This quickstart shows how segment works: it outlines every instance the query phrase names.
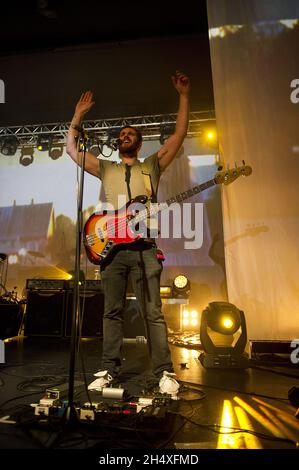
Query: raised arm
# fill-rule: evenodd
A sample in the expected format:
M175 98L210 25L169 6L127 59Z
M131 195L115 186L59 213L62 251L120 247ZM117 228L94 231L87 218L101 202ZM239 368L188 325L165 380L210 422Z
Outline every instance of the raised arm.
M172 161L179 150L187 134L189 118L189 97L190 87L189 78L183 73L179 71L176 71L175 75L171 77L175 88L179 94L179 105L176 124L175 131L165 142L158 153L159 163L160 169L163 171Z
M90 90L82 94L76 106L75 110L68 133L67 138L67 146L66 150L68 154L77 164L81 166L82 152L78 152L77 144L77 140L79 136L79 130L77 130L81 128L83 118L86 113L91 109L95 102L93 100L93 94ZM85 159L85 170L91 174L95 176L99 177L99 170L100 162L92 153L86 152Z

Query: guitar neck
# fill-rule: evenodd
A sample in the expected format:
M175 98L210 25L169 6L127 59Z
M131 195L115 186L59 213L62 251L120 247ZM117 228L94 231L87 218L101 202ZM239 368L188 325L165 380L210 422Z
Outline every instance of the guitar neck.
M217 184L214 178L210 180L197 186L196 186L173 197L168 199L164 202L160 203L151 204L149 208L141 211L134 217L135 223L144 220L148 217L155 215L161 211L168 208L171 204L175 203L179 203L187 199L188 199L194 195L199 193Z
M212 179L211 180L196 186L171 198L166 200L164 204L166 203L168 207L169 206L173 203L178 202L179 203L193 196L194 195L199 193L211 187L216 184L216 180Z

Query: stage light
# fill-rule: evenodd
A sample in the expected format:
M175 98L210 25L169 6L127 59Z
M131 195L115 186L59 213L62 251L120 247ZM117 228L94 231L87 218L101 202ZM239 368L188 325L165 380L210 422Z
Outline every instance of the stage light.
M189 295L190 291L190 282L186 276L182 275L177 275L173 282L173 293L174 297L180 297L185 298Z
M172 297L172 287L170 286L160 286L160 294L161 298L168 298Z
M21 151L21 155L19 161L20 164L24 166L28 166L33 163L34 157L33 159L34 148L35 147L31 146L26 145L22 147Z
M15 155L18 145L19 142L15 135L3 138L1 145L1 153L4 155L11 156Z
M163 145L166 139L172 135L175 131L175 122L173 123L162 123L160 126L160 138L159 140L161 145Z
M62 156L63 154L63 144L56 144L52 146L51 147L49 151L49 155L51 159L56 160Z
M54 160L56 160L62 156L63 154L63 143L61 142L64 139L62 135L57 135L50 141L49 150L49 157Z
M215 131L213 130L207 130L205 134L206 139L209 141L215 141L215 140L217 137L217 135Z
M190 330L194 331L194 330L198 325L198 313L196 310L192 310L184 309L181 314L181 330L185 332Z
M79 273L79 283L85 281L85 274L83 270L80 270ZM75 279L75 271L73 270L69 270L71 271L68 271L67 275L72 277L68 278L70 279Z
M202 131L202 139L205 145L206 145L213 148L217 148L218 146L218 137L217 130L215 124L208 124L208 123L203 126Z
M240 310L233 304L226 302L211 302L206 309L202 312L200 330L200 339L204 352L198 357L205 368L244 368L249 367L248 356L245 352L247 337L246 325L244 312Z
M10 254L8 258L8 262L10 265L17 264L19 259L18 260L18 255L16 254Z
M40 151L49 151L53 138L51 135L39 135L37 141L37 149Z

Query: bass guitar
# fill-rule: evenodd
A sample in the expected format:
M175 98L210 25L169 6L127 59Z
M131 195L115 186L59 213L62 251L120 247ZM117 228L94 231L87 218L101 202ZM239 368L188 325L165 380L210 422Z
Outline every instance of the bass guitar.
M252 172L252 168L243 162L242 166L224 170L217 172L211 180L198 185L171 198L162 203L151 203L149 207L145 206L147 200L147 196L139 196L130 201L122 208L117 211L110 212L106 211L92 214L85 223L83 233L83 241L88 259L94 264L100 265L111 257L119 247L132 244L139 239L147 237L147 231L146 222L148 218L157 214L161 211L166 209L172 204L177 202L179 203L215 185L222 184L227 185L233 182L240 176L249 176Z

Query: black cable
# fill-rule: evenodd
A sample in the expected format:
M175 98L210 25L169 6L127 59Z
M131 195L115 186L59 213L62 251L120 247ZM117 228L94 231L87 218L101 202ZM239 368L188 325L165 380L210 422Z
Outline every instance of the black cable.
M0 404L0 412L1 410L4 414L5 412L5 410L3 408L6 404L19 399L26 398L30 396L36 395L40 393L40 390L35 392L23 395L18 396L11 398Z
M201 397L188 400L183 397L181 399L186 402L193 401L197 401L205 399L207 395L206 394L206 393L201 390L200 390L195 387L194 387L183 385L183 387L180 387L179 392L179 393L183 393L186 391L192 390L193 391L202 395ZM178 382L181 382L179 379Z
M65 379L61 377L59 382L59 377L51 376L40 376L29 380L27 380L22 382L17 385L17 390L24 391L31 391L39 390L41 391L39 392L45 391L45 388L58 386L64 383L65 383ZM33 388L30 390L30 386L31 387Z

